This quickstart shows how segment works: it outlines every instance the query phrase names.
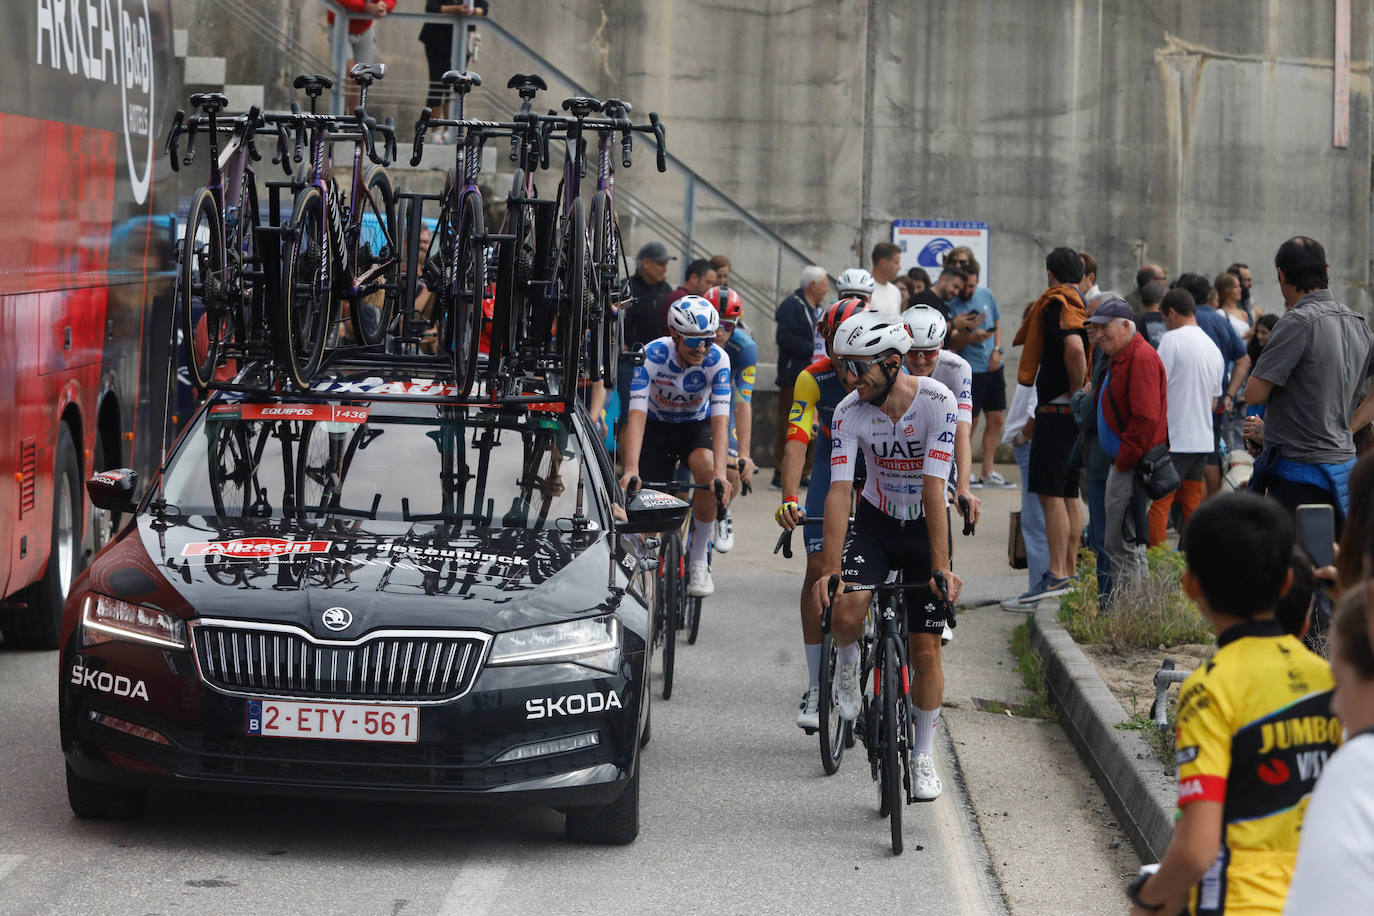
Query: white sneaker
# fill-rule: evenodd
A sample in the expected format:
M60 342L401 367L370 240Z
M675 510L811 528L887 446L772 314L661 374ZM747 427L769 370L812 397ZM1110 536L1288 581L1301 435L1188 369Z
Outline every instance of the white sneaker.
M988 486L1000 488L1013 488L1018 485L1009 483L1000 473L994 470L987 477L985 481Z
M941 781L935 770L932 757L928 754L916 754L915 759L915 780L914 795L917 800L924 801L932 801L936 799L942 794L943 786Z
M1011 597L1000 602L1002 609L1006 611L1032 613L1038 608L1039 601L1023 601L1018 597Z
M796 723L798 727L810 731L819 729L819 689L818 685L812 685L802 696Z
M839 664L838 675L833 691L833 701L842 719L852 721L858 718L862 708L859 665L855 664Z
M976 474L970 474L970 488L984 488L985 484L983 480Z
M734 545L733 521L731 515L727 512L723 518L718 520L714 523L713 544L715 551L728 554Z
M954 639L954 633L952 628L946 623L943 628L941 643L942 646L948 645Z
M712 595L714 591L714 584L708 564L704 561L691 563L689 576L688 593L690 597L707 597Z

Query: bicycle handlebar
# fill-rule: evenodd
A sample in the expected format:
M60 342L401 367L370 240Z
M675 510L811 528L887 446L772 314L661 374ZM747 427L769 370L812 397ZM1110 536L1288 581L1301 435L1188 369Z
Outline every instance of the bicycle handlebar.
M959 510L963 517L964 521L962 532L963 536L972 536L975 532L975 527L972 517L972 507L969 498L964 495L959 495L957 501Z
M185 111L179 109L175 112L172 124L164 144L164 154L168 156L173 172L179 172L180 166L178 161L179 153L177 141L184 129Z
M776 555L780 550L786 559L791 559L793 555L791 544L793 534L801 527L811 524L820 524L824 523L824 517L810 517L802 515L796 526L790 529L786 529L781 532L773 552Z
M628 498L643 488L666 491L679 490L712 490L715 497L718 517L723 517L725 513L724 498L724 486L721 480L716 479L709 483L700 484L692 482L673 481L669 482L646 482L635 476L630 479L625 489Z
M649 112L650 126L654 136L656 145L656 160L657 170L661 173L666 172L666 134L657 112Z

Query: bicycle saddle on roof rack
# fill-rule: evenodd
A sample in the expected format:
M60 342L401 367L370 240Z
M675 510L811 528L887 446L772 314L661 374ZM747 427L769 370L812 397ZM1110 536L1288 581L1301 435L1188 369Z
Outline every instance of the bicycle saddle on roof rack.
M563 101L562 106L563 110L569 112L576 118L585 118L589 113L602 111L603 104L600 100L590 97L571 97Z
M356 63L349 72L351 78L360 85L369 85L376 80L384 79L388 67L383 63Z
M536 74L516 74L508 80L507 88L517 89L521 98L527 100L533 99L537 91L546 91L548 87L544 79Z
M307 95L314 97L320 96L325 90L333 88L333 82L329 77L317 74L313 75L301 74L293 82L293 87L297 89L304 89Z
M466 94L473 88L482 84L482 77L475 72L450 70L444 73L441 78L442 82L451 87L460 94Z
M627 101L612 98L607 100L603 103L602 110L608 117L615 118L628 118L633 109L631 103Z
M221 93L195 93L190 96L190 103L210 115L216 114L228 106L228 99Z

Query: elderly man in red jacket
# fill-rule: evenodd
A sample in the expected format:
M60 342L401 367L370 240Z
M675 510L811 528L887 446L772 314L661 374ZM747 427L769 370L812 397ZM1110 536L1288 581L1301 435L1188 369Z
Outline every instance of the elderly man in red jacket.
M1114 297L1102 302L1086 324L1091 343L1112 358L1108 370L1096 392L1098 429L1101 446L1113 460L1106 485L1105 506L1105 548L1109 558L1113 591L1141 581L1147 573L1145 546L1148 541L1147 515L1149 500L1136 481L1136 467L1146 452L1167 440L1166 372L1158 354L1136 330L1133 310L1122 298Z

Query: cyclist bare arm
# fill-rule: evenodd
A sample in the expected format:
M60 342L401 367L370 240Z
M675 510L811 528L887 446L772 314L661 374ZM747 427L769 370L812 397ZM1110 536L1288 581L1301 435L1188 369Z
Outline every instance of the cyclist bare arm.
M631 477L639 476L639 463L647 414L644 410L631 407L627 415L627 420L621 438L621 450L624 462L624 470L621 480L622 486L627 486Z
M1079 334L1068 334L1064 339L1065 361L1070 384L1067 394L1082 388L1087 377L1087 359L1083 341Z
M723 483L725 494L723 502L728 504L732 494L727 475L727 469L729 462L728 450L729 440L729 415L725 414L713 414L710 418L714 477Z
M945 479L926 475L923 480L922 501L927 530L930 542L932 572L938 570L943 571L948 587L948 598L951 603L957 602L962 582L950 569L948 519L946 514ZM829 503L827 503L827 523L829 518ZM936 587L932 578L931 587Z
M829 575L841 573L843 550L848 528L852 495L852 480L832 481L826 498L823 529L824 539L822 568L825 571L817 583L818 588L823 588Z
M795 500L799 489L807 448L806 441L789 438L785 445L780 474L783 497ZM796 527L797 519L801 517L801 509L794 504L785 513L780 509L775 518L783 528L790 530Z
M753 470L752 461L750 457L752 440L752 402L746 399L739 401L736 405L736 434L740 459L745 461L748 466L742 471L743 479L747 482L752 476Z
M1164 904L1163 912L1182 912L1187 906L1190 889L1198 883L1217 859L1220 839L1223 832L1223 803L1218 801L1196 800L1182 807L1179 817L1175 823L1173 835L1158 872L1149 879L1139 891L1139 898L1150 904Z

